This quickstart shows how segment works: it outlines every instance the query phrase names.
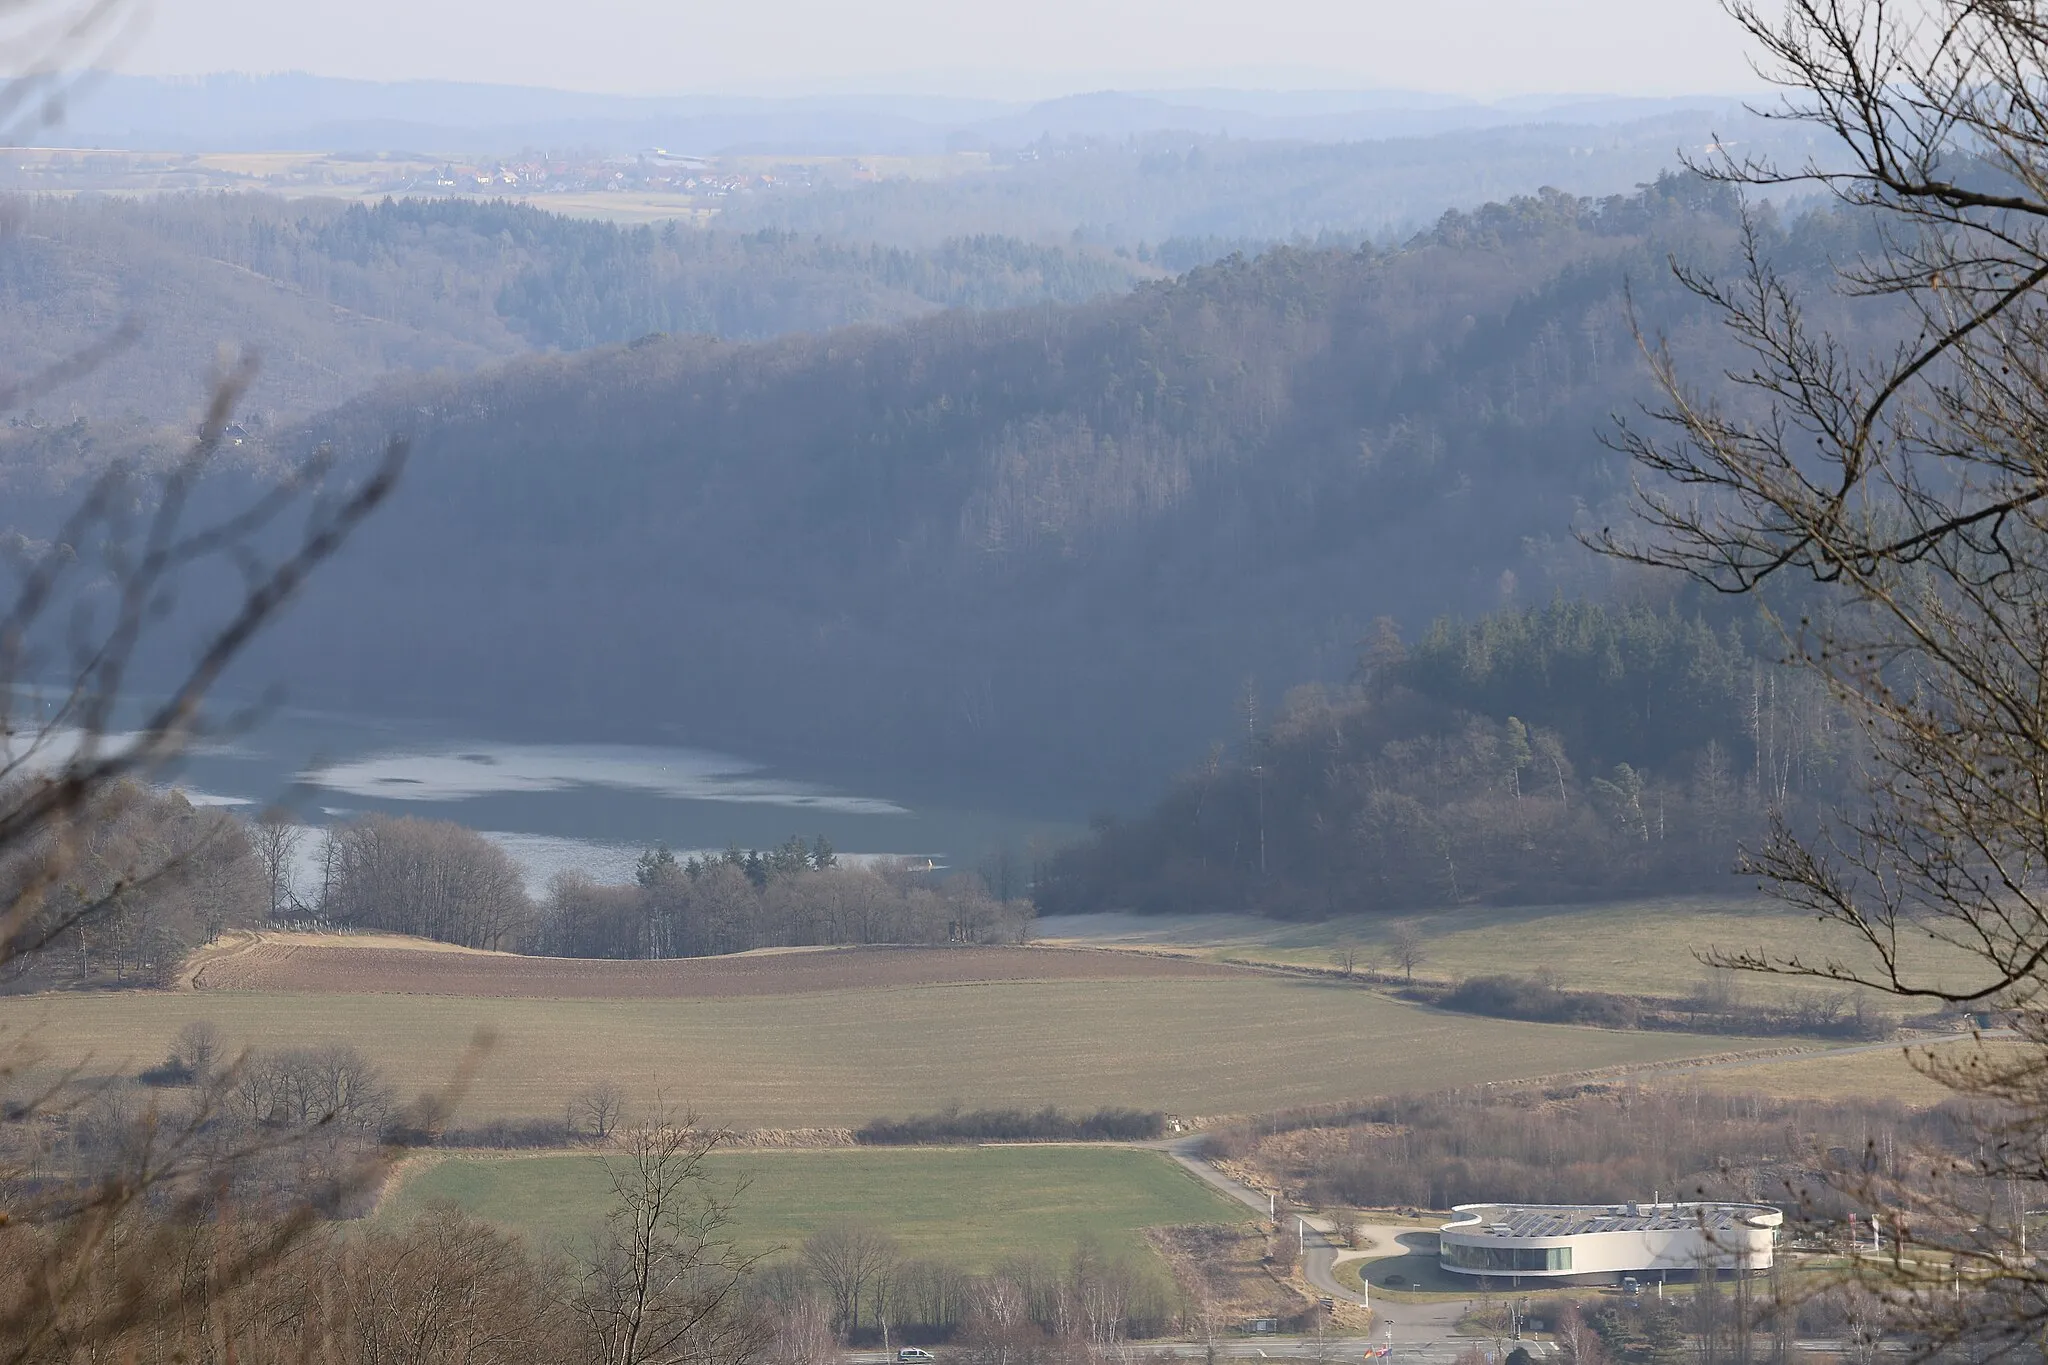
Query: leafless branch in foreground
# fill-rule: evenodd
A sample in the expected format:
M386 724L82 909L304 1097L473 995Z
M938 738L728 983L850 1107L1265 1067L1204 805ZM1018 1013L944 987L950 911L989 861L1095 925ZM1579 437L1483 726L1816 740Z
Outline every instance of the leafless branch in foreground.
M1838 268L1838 290L1898 344L1873 348L1815 325L1796 281L1775 267L1754 224L1728 278L1680 264L1677 278L1715 313L1748 353L1730 372L1701 379L1647 341L1663 403L1613 438L1637 468L1636 525L1586 537L1604 552L1678 572L1719 593L1765 593L1780 612L1790 662L1818 674L1862 728L1870 756L1863 799L1815 838L1779 827L1746 862L1781 898L1843 931L1839 955L1719 954L1722 965L1864 987L1913 1002L1986 1010L2014 1023L2014 1036L1929 1054L1916 1063L1958 1094L1958 1121L1982 1140L1974 1153L1871 1154L1832 1182L1888 1230L1877 1251L1852 1257L1849 1276L1922 1351L1968 1350L1978 1359L2034 1353L2048 1319L2048 1273L2024 1252L2024 1210L2048 1190L2048 595L2048 8L2035 0L1790 0L1779 10L1737 0L1729 6L1785 100L1765 114L1812 127L1826 154L1790 168L1722 153L1695 169L1743 187L1817 186L1879 229L1880 251Z

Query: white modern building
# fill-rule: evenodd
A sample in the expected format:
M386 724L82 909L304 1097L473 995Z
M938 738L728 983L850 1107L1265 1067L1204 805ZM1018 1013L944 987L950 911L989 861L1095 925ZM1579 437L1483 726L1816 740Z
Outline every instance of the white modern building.
M1755 1203L1668 1203L1573 1206L1490 1204L1461 1205L1440 1231L1440 1267L1449 1274L1521 1284L1529 1281L1584 1284L1690 1278L1706 1273L1757 1273L1772 1266L1775 1230L1784 1222L1780 1209Z

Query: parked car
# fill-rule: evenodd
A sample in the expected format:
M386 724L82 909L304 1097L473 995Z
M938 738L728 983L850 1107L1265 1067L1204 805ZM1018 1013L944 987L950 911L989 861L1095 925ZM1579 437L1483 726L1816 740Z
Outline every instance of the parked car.
M907 1365L913 1362L930 1362L935 1360L934 1354L926 1350L915 1347L903 1347L896 1353L896 1360Z

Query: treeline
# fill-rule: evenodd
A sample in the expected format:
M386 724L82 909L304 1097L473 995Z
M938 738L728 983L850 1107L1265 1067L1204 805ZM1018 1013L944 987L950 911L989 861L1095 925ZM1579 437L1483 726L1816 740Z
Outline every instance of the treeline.
M1840 1187L1816 1178L1831 1163L1873 1163L1901 1173L1929 1150L1967 1156L1976 1131L1957 1102L1920 1111L1890 1100L1786 1099L1743 1093L1593 1083L1547 1090L1458 1091L1374 1101L1339 1113L1280 1115L1222 1130L1205 1139L1212 1154L1255 1163L1282 1188L1315 1206L1444 1208L1480 1201L1568 1204L1665 1197L1791 1201L1808 1217L1826 1220L1857 1211L1841 1203ZM1317 1142L1266 1142L1273 1134L1314 1128L1322 1135Z
M1654 1028L1763 1036L1785 1034L1873 1039L1890 1036L1899 1025L1896 1016L1876 1008L1868 993L1844 991L1796 992L1787 1003L1775 1006L1741 1000L1723 973L1710 976L1687 997L1671 1000L1565 988L1541 975L1490 974L1468 978L1448 988L1409 985L1402 994L1447 1008L1491 1017L1625 1029Z
M1778 666L1775 630L1761 619L1719 620L1680 605L1623 607L1559 600L1540 608L1512 608L1465 622L1439 621L1410 646L1389 621L1375 628L1349 686L1301 688L1233 755L1219 749L1140 818L1099 821L1092 837L1055 857L1034 893L1042 912L1240 909L1293 918L1470 902L1541 902L1727 887L1740 841L1758 837L1773 812L1797 825L1843 793L1857 745L1852 727L1811 678Z
M418 935L473 947L579 958L667 958L738 952L760 947L828 944L1017 942L1026 936L1033 912L1027 900L996 900L975 875L936 878L905 865L843 866L825 841L792 840L772 851L730 849L721 856L680 860L663 848L642 856L631 885L603 885L577 873L559 874L538 902L529 896L504 849L475 832L447 822L377 815L327 830L317 854L320 882L309 909L326 924Z
M0 860L0 904L19 908L0 941L0 992L80 987L167 984L190 952L228 928L261 925L266 914L265 877L245 825L223 809L195 808L181 795L126 782L113 788L71 822L45 829Z
M10 1126L0 1135L0 1193L26 1223L37 1210L68 1208L108 1176L156 1153L164 1162L208 1169L207 1206L262 1217L298 1206L323 1218L356 1218L370 1210L381 1181L368 1176L380 1152L434 1140L442 1124L430 1096L401 1094L395 1084L351 1044L315 1040L268 1048L231 1047L214 1024L202 1018L180 1028L161 1060L140 1070L133 1080L104 1076L59 1106L37 1085L15 1083L4 1094Z
M1127 1340L1193 1329L1169 1280L1085 1242L1070 1257L1013 1258L986 1274L971 1274L949 1261L907 1259L882 1233L832 1228L807 1239L799 1255L749 1273L701 1324L683 1318L704 1294L675 1288L633 1325L634 1300L607 1263L559 1258L441 1203L409 1222L281 1237L276 1223L223 1203L213 1217L124 1221L104 1234L123 1241L147 1235L156 1254L145 1260L109 1251L79 1285L66 1286L64 1309L47 1341L16 1341L0 1321L0 1341L28 1365L54 1365L83 1358L68 1348L80 1338L106 1339L121 1359L234 1359L261 1365L312 1358L355 1365L402 1360L419 1365L570 1365L619 1359L617 1340L635 1325L650 1335L684 1337L671 1357L724 1365L831 1365L845 1341L876 1342L886 1321L893 1341L952 1342L975 1359L1023 1365L1098 1359ZM0 1225L0 1306L26 1301L35 1286L17 1282L61 1228ZM138 1314L137 1302L169 1305L161 1314Z
M609 1358L579 1330L574 1308L577 1286L569 1269L509 1235L441 1204L403 1228L365 1227L342 1237L321 1229L308 1236L284 1237L279 1223L227 1205L215 1217L180 1220L130 1218L101 1233L117 1242L77 1283L69 1284L46 1340L21 1340L0 1327L0 1345L30 1365L64 1365L87 1356L68 1347L116 1325L110 1345L128 1359L231 1359L258 1365L313 1359L364 1365L403 1359L422 1365L451 1365L488 1359L496 1365L566 1365ZM25 1283L64 1227L0 1226L0 1305L40 1306L36 1285ZM138 1265L129 1243L147 1236L159 1254ZM137 1303L173 1305L164 1313L137 1313Z
M826 1345L895 1341L952 1342L976 1358L1030 1365L1081 1353L1100 1358L1126 1340L1194 1330L1194 1306L1154 1261L1113 1254L1092 1238L1080 1238L1069 1255L1017 1255L984 1274L971 1274L952 1262L911 1258L888 1232L865 1222L841 1221L824 1225L805 1239L795 1255L762 1268L753 1292L774 1309L785 1331L801 1327Z
M9 1117L39 1148L0 1146L0 1192L11 1216L0 1224L0 1349L27 1365L107 1359L382 1362L492 1362L567 1365L647 1358L646 1342L662 1346L661 1357L728 1365L826 1365L830 1341L805 1354L776 1355L776 1306L750 1291L752 1262L726 1236L732 1205L705 1186L701 1163L723 1136L656 1121L625 1135L605 1166L615 1194L606 1221L573 1253L535 1247L439 1203L400 1225L341 1228L332 1220L365 1215L396 1154L343 1109L252 1120L226 1096L242 1085L246 1064L230 1064L184 1099L121 1110L119 1093L101 1087L83 1104L67 1092L63 1116L41 1098Z
M863 1145L938 1145L989 1142L1141 1141L1159 1138L1165 1130L1166 1117L1163 1112L1110 1107L1088 1114L1069 1114L1049 1105L1040 1110L997 1109L964 1111L954 1108L900 1120L874 1119L855 1131L855 1141Z

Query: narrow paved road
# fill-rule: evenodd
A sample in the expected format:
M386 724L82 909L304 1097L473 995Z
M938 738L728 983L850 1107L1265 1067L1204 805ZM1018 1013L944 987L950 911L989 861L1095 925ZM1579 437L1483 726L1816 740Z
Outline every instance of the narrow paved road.
M1170 1356L1185 1360L1212 1355L1215 1360L1254 1361L1263 1359L1348 1365L1363 1361L1365 1350L1385 1344L1383 1339L1353 1336L1248 1338L1234 1336L1212 1346L1184 1341L1146 1341L1118 1343L1116 1355L1128 1359ZM1473 1345L1490 1354L1493 1343L1472 1338L1405 1344L1396 1336L1391 1361L1419 1365L1449 1365ZM844 1352L841 1359L851 1365L895 1365L895 1355L877 1351ZM1550 1343L1525 1341L1514 1344L1526 1346L1537 1361L1556 1356ZM944 1365L951 1353L947 1348L936 1348L939 1365Z

